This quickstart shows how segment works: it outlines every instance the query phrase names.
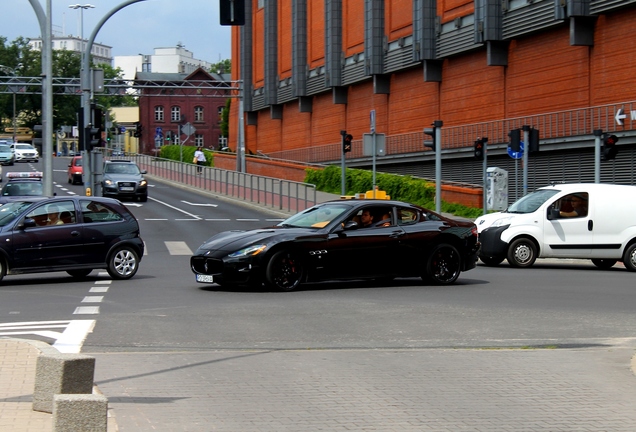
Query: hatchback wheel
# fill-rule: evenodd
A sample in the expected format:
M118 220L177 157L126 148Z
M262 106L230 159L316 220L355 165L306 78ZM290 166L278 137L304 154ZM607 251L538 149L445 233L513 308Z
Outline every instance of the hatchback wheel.
M284 291L291 291L297 288L300 284L304 275L304 268L296 254L288 251L279 251L272 256L267 265L265 277L267 286L273 289Z
M422 279L427 279L436 284L442 285L446 285L454 283L460 275L461 269L461 259L458 251L454 246L447 244L440 244L435 247L429 258L426 268L426 273Z
M121 280L132 278L136 273L138 269L139 259L137 254L130 246L123 246L118 248L111 254L109 258L107 271L112 278Z

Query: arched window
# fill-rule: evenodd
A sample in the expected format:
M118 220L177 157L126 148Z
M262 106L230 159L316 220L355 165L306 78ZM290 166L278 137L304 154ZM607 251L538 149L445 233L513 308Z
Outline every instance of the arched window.
M176 106L173 106L171 109L171 121L180 121L181 119L181 111L180 107Z

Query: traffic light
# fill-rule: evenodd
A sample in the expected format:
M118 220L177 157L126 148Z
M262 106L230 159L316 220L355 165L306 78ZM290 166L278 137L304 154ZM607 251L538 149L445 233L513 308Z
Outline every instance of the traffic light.
M517 153L521 151L521 130L519 129L514 129L510 131L508 135L510 139L510 143L509 146L512 151Z
M612 160L616 158L618 151L616 147L616 143L617 143L619 139L616 135L609 135L605 134L603 142L603 146L602 150L601 159L604 161Z
M171 144L172 134L172 132L170 131L166 131L165 136L166 144L169 145Z
M342 131L342 137L343 153L347 153L352 151L352 143L353 137L351 134L347 134L346 131Z
M245 25L245 5L244 7L245 0L220 0L220 24L232 26L233 25Z
M426 136L427 135L431 136L432 140L424 140L424 146L427 147L431 148L433 150L437 149L436 148L436 129L437 128L434 127L430 128L424 128L423 132Z
M140 122L135 122L135 129L133 135L134 137L139 138L142 136L143 127L142 126Z
M92 151L93 148L100 146L101 132L99 128L87 126L85 129L85 137L84 141L86 145L85 151Z
M529 154L535 153L539 152L539 130L532 128L530 128L529 133L529 144L528 148Z
M482 160L484 159L485 151L486 144L488 140L488 138L479 138L475 141L474 146L474 156L476 160Z

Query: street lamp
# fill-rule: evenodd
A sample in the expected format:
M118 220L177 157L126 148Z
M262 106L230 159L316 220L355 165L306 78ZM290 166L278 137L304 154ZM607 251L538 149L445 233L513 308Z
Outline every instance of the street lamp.
M17 135L16 112L16 90L15 86L9 86L13 94L13 117L12 121L13 127L13 142L16 143L17 139ZM16 76L16 70L8 66L0 65L0 69L6 73L10 73L15 79ZM20 63L17 68L21 67Z
M72 9L79 9L80 11L80 21L79 25L80 29L81 50L83 53L84 49L83 26L83 10L91 8L95 8L95 6L91 4L79 5L81 4L77 4L73 5L69 5L68 7Z

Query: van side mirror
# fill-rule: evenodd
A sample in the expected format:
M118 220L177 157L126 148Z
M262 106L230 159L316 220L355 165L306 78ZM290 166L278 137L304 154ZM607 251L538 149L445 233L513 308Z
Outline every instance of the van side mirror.
M547 218L548 220L559 219L560 217L560 213L559 209L553 207L549 207L547 213Z

